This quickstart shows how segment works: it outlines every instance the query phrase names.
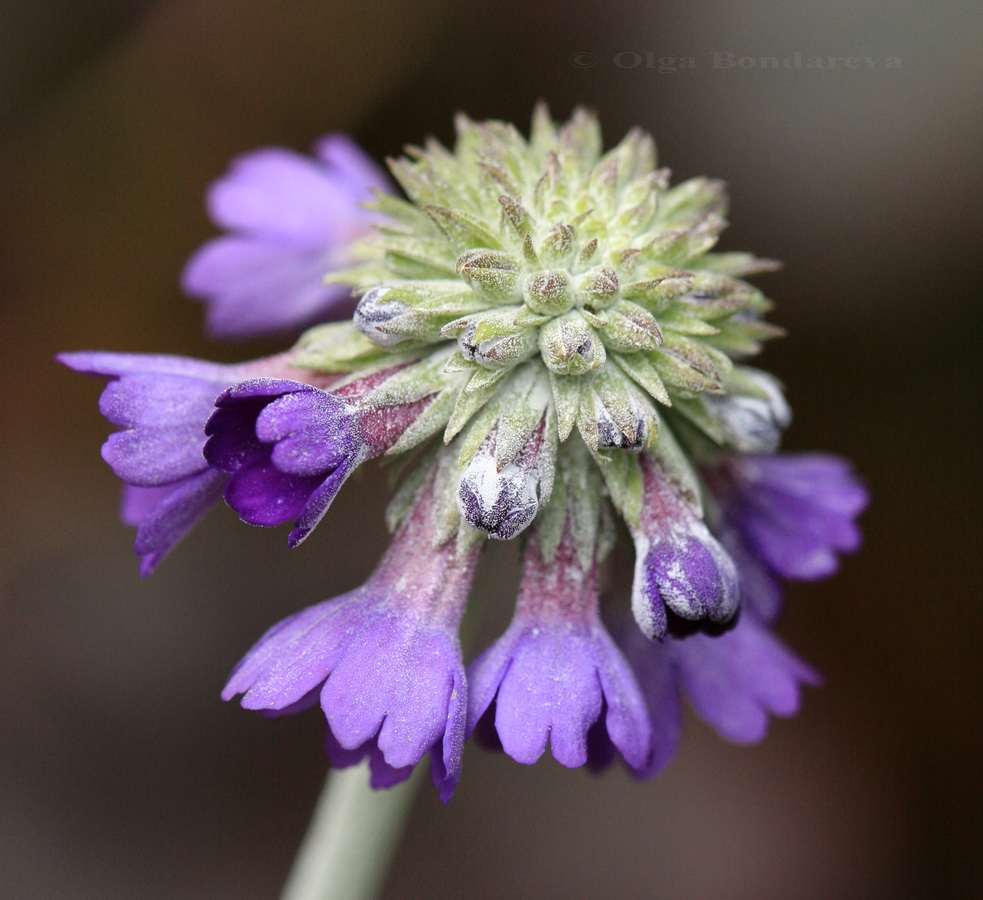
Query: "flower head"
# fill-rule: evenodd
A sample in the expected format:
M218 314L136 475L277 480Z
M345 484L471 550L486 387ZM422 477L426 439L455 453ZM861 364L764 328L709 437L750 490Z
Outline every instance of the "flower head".
M745 277L775 266L746 254L714 251L728 206L722 183L697 177L672 187L649 136L636 129L605 153L595 117L582 109L558 126L540 106L527 139L509 124L459 119L453 148L430 141L389 165L405 196L397 198L356 150L336 137L318 145L319 162L274 149L243 157L211 193L212 215L235 233L208 244L186 269L186 287L208 300L211 329L224 335L249 335L328 319L349 289L359 299L351 321L315 325L286 356L236 367L91 354L66 357L69 366L117 379L104 396L104 412L124 430L107 444L106 458L133 488L125 513L147 533L145 563L152 565L224 489L227 501L247 523L271 526L293 520L292 546L307 538L350 473L368 459L416 451L387 515L394 543L364 586L288 617L262 637L233 673L223 695L267 714L286 714L320 702L327 721L326 751L336 766L368 758L375 786L394 784L430 752L434 780L446 800L457 783L466 733L487 733L519 762L532 763L549 748L562 765L602 768L619 755L640 778L661 770L678 746L682 695L725 737L743 743L763 736L768 716L792 714L815 674L773 636L782 579L824 578L860 540L854 523L867 494L835 457L776 455L791 414L777 379L746 364L779 329L763 320L771 304ZM514 617L506 632L464 669L457 633L482 539L524 541L523 575ZM630 628L612 611L613 638L599 617L598 573L625 528L636 546ZM364 211L357 205L371 185L380 189Z
M208 199L209 212L216 224L233 232L209 241L190 260L183 274L184 290L208 303L208 329L215 337L244 338L297 330L315 323L351 314L348 290L323 284L324 274L352 262L351 243L366 233L377 216L360 208L374 190L390 191L388 179L350 139L341 134L326 135L315 144L313 159L282 148L270 148L249 153L235 160L229 172L212 185Z

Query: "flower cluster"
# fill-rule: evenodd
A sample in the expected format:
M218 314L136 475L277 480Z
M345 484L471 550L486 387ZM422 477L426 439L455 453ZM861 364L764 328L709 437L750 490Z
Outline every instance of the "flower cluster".
M699 178L671 187L649 136L636 129L605 154L595 117L580 109L561 127L539 108L528 140L507 123L460 120L453 150L432 141L389 164L403 195L346 138L323 138L314 161L280 149L241 157L210 194L212 216L235 233L212 240L190 261L184 286L208 302L210 328L221 337L279 333L315 323L286 354L230 366L170 357L81 352L60 357L72 369L109 378L100 410L117 427L102 455L127 486L123 517L138 527L136 548L146 575L220 496L250 525L292 524L291 547L308 538L351 473L369 459L424 448L389 507L393 543L368 582L347 594L300 611L267 631L233 672L223 696L270 715L321 705L327 723L326 753L336 767L368 759L375 787L394 785L429 753L434 782L445 801L456 787L469 734L528 765L549 749L563 766L602 768L619 757L639 778L655 774L673 757L679 737L681 697L726 739L747 743L764 737L769 715L792 715L817 675L774 636L783 580L823 579L860 543L855 521L868 499L846 463L832 456L777 453L790 413L778 381L746 362L781 330L763 320L771 305L744 277L775 266L746 254L713 252L727 210L723 184ZM520 536L523 573L512 624L466 666L457 633L485 537L506 541ZM599 590L621 530L630 534L636 552L630 598Z

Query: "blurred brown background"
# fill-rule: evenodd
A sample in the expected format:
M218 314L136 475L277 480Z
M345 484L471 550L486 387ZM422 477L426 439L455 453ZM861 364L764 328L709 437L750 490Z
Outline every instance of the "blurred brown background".
M784 260L785 271L761 279L791 337L768 350L763 363L786 381L797 416L786 446L832 450L852 457L873 491L864 551L832 582L795 588L782 633L827 676L797 719L776 722L762 747L737 749L690 721L681 755L662 778L640 787L619 770L598 779L544 762L530 769L471 748L459 792L447 810L427 791L419 799L387 889L387 898L882 898L982 896L980 750L979 253L983 79L978 2L715 2L533 3L264 0L5 0L0 6L0 323L3 345L0 589L0 893L3 898L273 898L282 883L324 775L317 715L270 723L217 700L228 670L265 627L292 610L351 588L370 570L383 543L384 480L371 470L346 488L314 540L288 554L284 535L245 527L226 509L212 516L146 583L137 579L131 532L116 522L117 484L97 453L108 428L96 411L97 385L54 366L52 353L72 349L158 351L236 360L270 348L210 346L200 334L200 308L179 296L176 278L187 255L212 232L203 211L203 190L234 154L270 143L303 149L326 130L351 130L377 158L431 133L449 141L454 111L525 122L539 96L562 118L580 101L598 109L610 143L636 123L652 131L677 179L703 173L730 181L733 224L722 245ZM900 68L714 68L713 52L783 58L815 56L898 57ZM514 549L496 546L477 592L494 627L509 617ZM661 57L693 57L695 68L663 63Z

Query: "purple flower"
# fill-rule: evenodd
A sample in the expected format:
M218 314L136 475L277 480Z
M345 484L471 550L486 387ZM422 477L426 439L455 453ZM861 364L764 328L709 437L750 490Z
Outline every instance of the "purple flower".
M401 527L385 557L364 586L338 598L310 607L272 627L236 667L222 695L227 700L241 693L244 708L265 711L295 711L320 700L330 732L325 746L334 765L349 765L368 755L373 771L373 786L382 787L403 780L428 751L432 753L432 777L443 801L449 800L460 775L467 716L467 685L457 632L480 547L458 557L453 539L434 549L431 494L426 491Z
M660 463L647 455L641 458L644 483L641 526L633 533L636 550L636 562L632 596L632 609L638 625L648 638L662 638L668 632L672 616L691 621L708 619L710 623L727 623L736 612L739 600L738 580L734 562L689 505L681 498L662 470Z
M89 352L61 354L58 360L75 371L112 378L100 397L100 411L113 424L123 429L109 436L101 451L104 459L127 485L121 515L125 523L137 527L135 550L141 558L141 575L146 577L186 533L219 500L226 476L210 469L201 452L205 441L204 424L211 413L216 396L243 375L243 367L219 365L181 357Z
M214 403L218 408L207 422L204 457L213 468L232 475L225 492L226 501L247 523L272 527L296 518L296 526L287 539L291 547L303 541L324 515L344 481L367 455L354 408L340 398L307 384L281 379L261 378L242 382L222 393Z
M738 564L743 595L762 621L773 622L781 607L780 579L817 580L833 575L839 567L838 553L853 552L859 548L861 536L854 520L867 505L869 497L845 460L825 454L748 455L727 457L704 474L720 507L719 537Z
M676 642L670 638L662 642L652 641L643 634L632 617L619 610L613 614L608 624L617 645L628 662L643 697L651 728L652 749L646 765L632 770L637 777L644 779L653 777L664 769L676 754L682 737L682 716L677 673L670 649Z
M686 638L653 642L646 639L639 630L622 619L614 631L644 695L652 725L653 749L648 768L636 772L641 778L655 775L669 762L677 750L682 728L680 697L685 696L699 716L723 738L738 744L756 743L765 737L770 716L792 716L799 711L802 685L818 686L820 679L817 673L788 650L771 632L747 612L730 632L715 636L699 633Z
M551 564L544 563L535 534L527 544L520 592L513 621L503 636L470 665L469 728L473 730L484 715L493 715L495 731L504 751L519 763L532 764L540 758L549 741L554 758L564 766L577 767L588 763L598 768L608 763L616 749L633 770L645 770L650 763L652 735L644 700L628 665L599 619L595 561L583 567L568 529Z
M758 742L765 737L769 715L788 717L796 714L800 706L800 687L804 684L815 686L820 682L819 675L797 657L751 615L743 615L734 630L719 636L698 634L686 639L666 643L681 687L697 714L727 740L741 744Z
M361 208L373 189L388 192L392 189L384 174L346 135L334 134L322 138L314 147L315 159L281 148L268 148L244 155L234 161L229 172L213 184L208 195L208 209L215 223L233 233L210 240L191 258L183 274L184 291L208 303L207 326L212 335L223 338L242 338L297 330L320 321L350 315L353 306L348 288L323 284L324 275L351 262L349 244L366 233L379 216Z

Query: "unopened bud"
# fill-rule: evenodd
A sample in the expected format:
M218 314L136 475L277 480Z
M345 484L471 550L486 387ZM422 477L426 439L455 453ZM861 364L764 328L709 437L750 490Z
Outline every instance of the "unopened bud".
M751 381L759 395L734 394L719 396L707 395L706 402L711 412L722 425L727 442L736 450L747 453L772 453L778 448L782 432L791 422L791 412L777 380L763 372L746 368L739 371Z
M596 409L597 419L598 449L617 449L638 452L648 444L649 436L649 427L646 418L637 410L636 423L633 436L626 434L625 430L618 426L604 406L598 405Z
M489 314L471 323L458 336L458 343L462 356L488 369L510 368L533 354L537 348L537 336L534 329L514 324L514 308L506 312Z
M356 328L364 335L378 345L385 347L391 347L409 339L409 335L402 333L398 330L398 320L409 312L408 307L401 302L393 300L389 301L385 299L391 290L391 286L381 285L366 292L359 301L354 313L353 320Z
M502 540L512 539L532 522L538 512L538 473L536 469L513 462L498 470L493 453L481 453L474 458L466 469L460 483L458 494L458 506L462 515L474 529L487 532L490 537Z
M582 374L597 369L605 363L606 355L602 342L594 331L580 314L573 312L550 321L540 329L539 345L543 360L549 369L558 374L573 375Z
M583 303L595 310L604 309L616 302L619 296L619 280L616 272L612 268L602 267L580 277L578 281L578 288L583 297Z
M505 301L514 298L517 288L519 265L507 254L499 251L481 250L472 250L461 255L456 262L456 270L478 293L494 301Z
M573 296L569 276L566 271L558 269L541 271L528 276L524 284L523 297L526 306L534 313L548 315L559 315L571 309L573 302Z

